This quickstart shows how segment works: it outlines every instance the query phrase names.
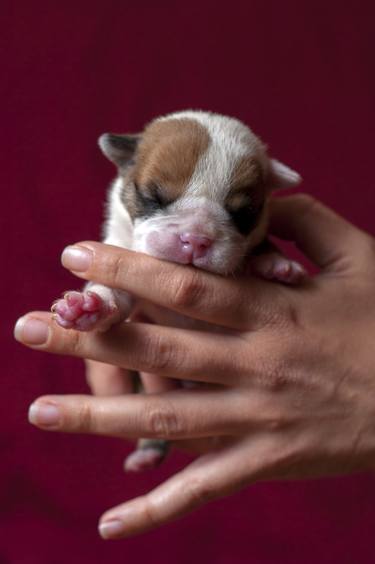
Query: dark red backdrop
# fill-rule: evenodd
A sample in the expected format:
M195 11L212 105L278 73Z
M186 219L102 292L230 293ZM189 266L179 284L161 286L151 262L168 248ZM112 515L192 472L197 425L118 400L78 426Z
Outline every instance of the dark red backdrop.
M2 215L3 266L2 271L2 378L0 491L1 495L0 564L63 564L115 562L212 563L374 563L375 482L369 475L312 482L256 485L229 499L215 503L178 522L141 537L115 543L101 541L96 535L96 522L103 509L149 489L180 466L184 458L174 458L160 471L136 478L122 475L121 464L127 446L116 440L42 433L26 423L28 403L42 393L86 391L80 362L32 352L13 342L10 335L14 319L31 308L46 308L61 291L77 284L59 265L59 253L68 242L98 237L105 187L114 171L97 150L96 139L103 130L138 131L150 117L177 109L202 108L234 115L248 123L268 142L276 155L298 169L305 178L304 187L366 229L373 230L374 39L373 32L374 11L370 2L232 1L220 7L218 2L65 1L3 1L1 7L1 43L5 50L1 61Z

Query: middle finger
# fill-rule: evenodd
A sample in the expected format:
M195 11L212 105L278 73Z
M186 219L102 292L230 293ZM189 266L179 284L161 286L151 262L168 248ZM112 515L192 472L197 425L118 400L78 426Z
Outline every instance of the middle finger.
M15 336L22 343L36 349L58 354L65 354L94 360L141 372L146 372L166 377L234 386L241 377L243 369L241 361L243 350L243 340L236 335L220 334L212 334L205 332L171 328L145 323L123 323L115 326L105 333L86 333L63 329L53 322L51 315L45 312L34 312L27 315L17 322ZM45 339L42 343L30 342L29 325L44 324L46 331ZM250 347L255 351L258 347Z

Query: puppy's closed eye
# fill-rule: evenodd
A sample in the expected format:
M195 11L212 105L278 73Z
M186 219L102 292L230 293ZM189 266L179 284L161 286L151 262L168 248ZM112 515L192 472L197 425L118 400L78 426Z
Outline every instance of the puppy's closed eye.
M226 208L236 228L240 234L246 236L254 229L258 222L260 218L263 207L263 205L257 206L249 202L248 204L243 205L240 207L234 208L229 206Z
M238 188L230 192L229 193L225 203L225 209L229 214L233 223L237 230L241 235L246 236L255 228L263 212L265 198L264 191L259 189L259 186L246 186L239 189Z
M144 217L148 217L159 211L164 209L173 202L169 199L168 199L162 189L159 185L153 183L145 187L140 187L135 183L136 196L138 203L138 207L142 209Z

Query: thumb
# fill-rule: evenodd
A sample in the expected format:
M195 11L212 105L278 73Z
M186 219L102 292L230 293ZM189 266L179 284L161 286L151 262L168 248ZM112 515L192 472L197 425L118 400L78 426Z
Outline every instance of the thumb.
M312 197L306 194L299 194L287 197L275 198L270 201L270 234L282 239L294 242L299 249L314 263L324 269L338 270L349 259L356 258L363 243L363 234L360 230Z

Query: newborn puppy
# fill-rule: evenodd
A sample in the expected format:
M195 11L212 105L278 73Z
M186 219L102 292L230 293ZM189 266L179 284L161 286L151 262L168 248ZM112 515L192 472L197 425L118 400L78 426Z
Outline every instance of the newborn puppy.
M103 134L99 140L99 145L105 155L117 166L118 174L110 189L104 242L144 253L166 260L188 265L224 275L229 275L240 268L248 254L265 241L267 229L267 199L273 189L295 186L300 182L300 176L284 164L269 157L265 146L248 127L236 119L202 111L184 111L155 119L138 135ZM107 329L114 323L127 319L136 307L151 320L156 311L148 304L137 304L125 293L90 282L83 292L69 292L52 306L56 321L62 327L85 331ZM298 283L305 274L302 266L272 251L252 259L254 272L264 277L286 283ZM140 441L140 448L127 459L127 470L139 470L157 464L165 454L165 441L146 440ZM164 318L164 323L176 326L186 326L186 319L173 314ZM155 376L153 391L159 379Z

